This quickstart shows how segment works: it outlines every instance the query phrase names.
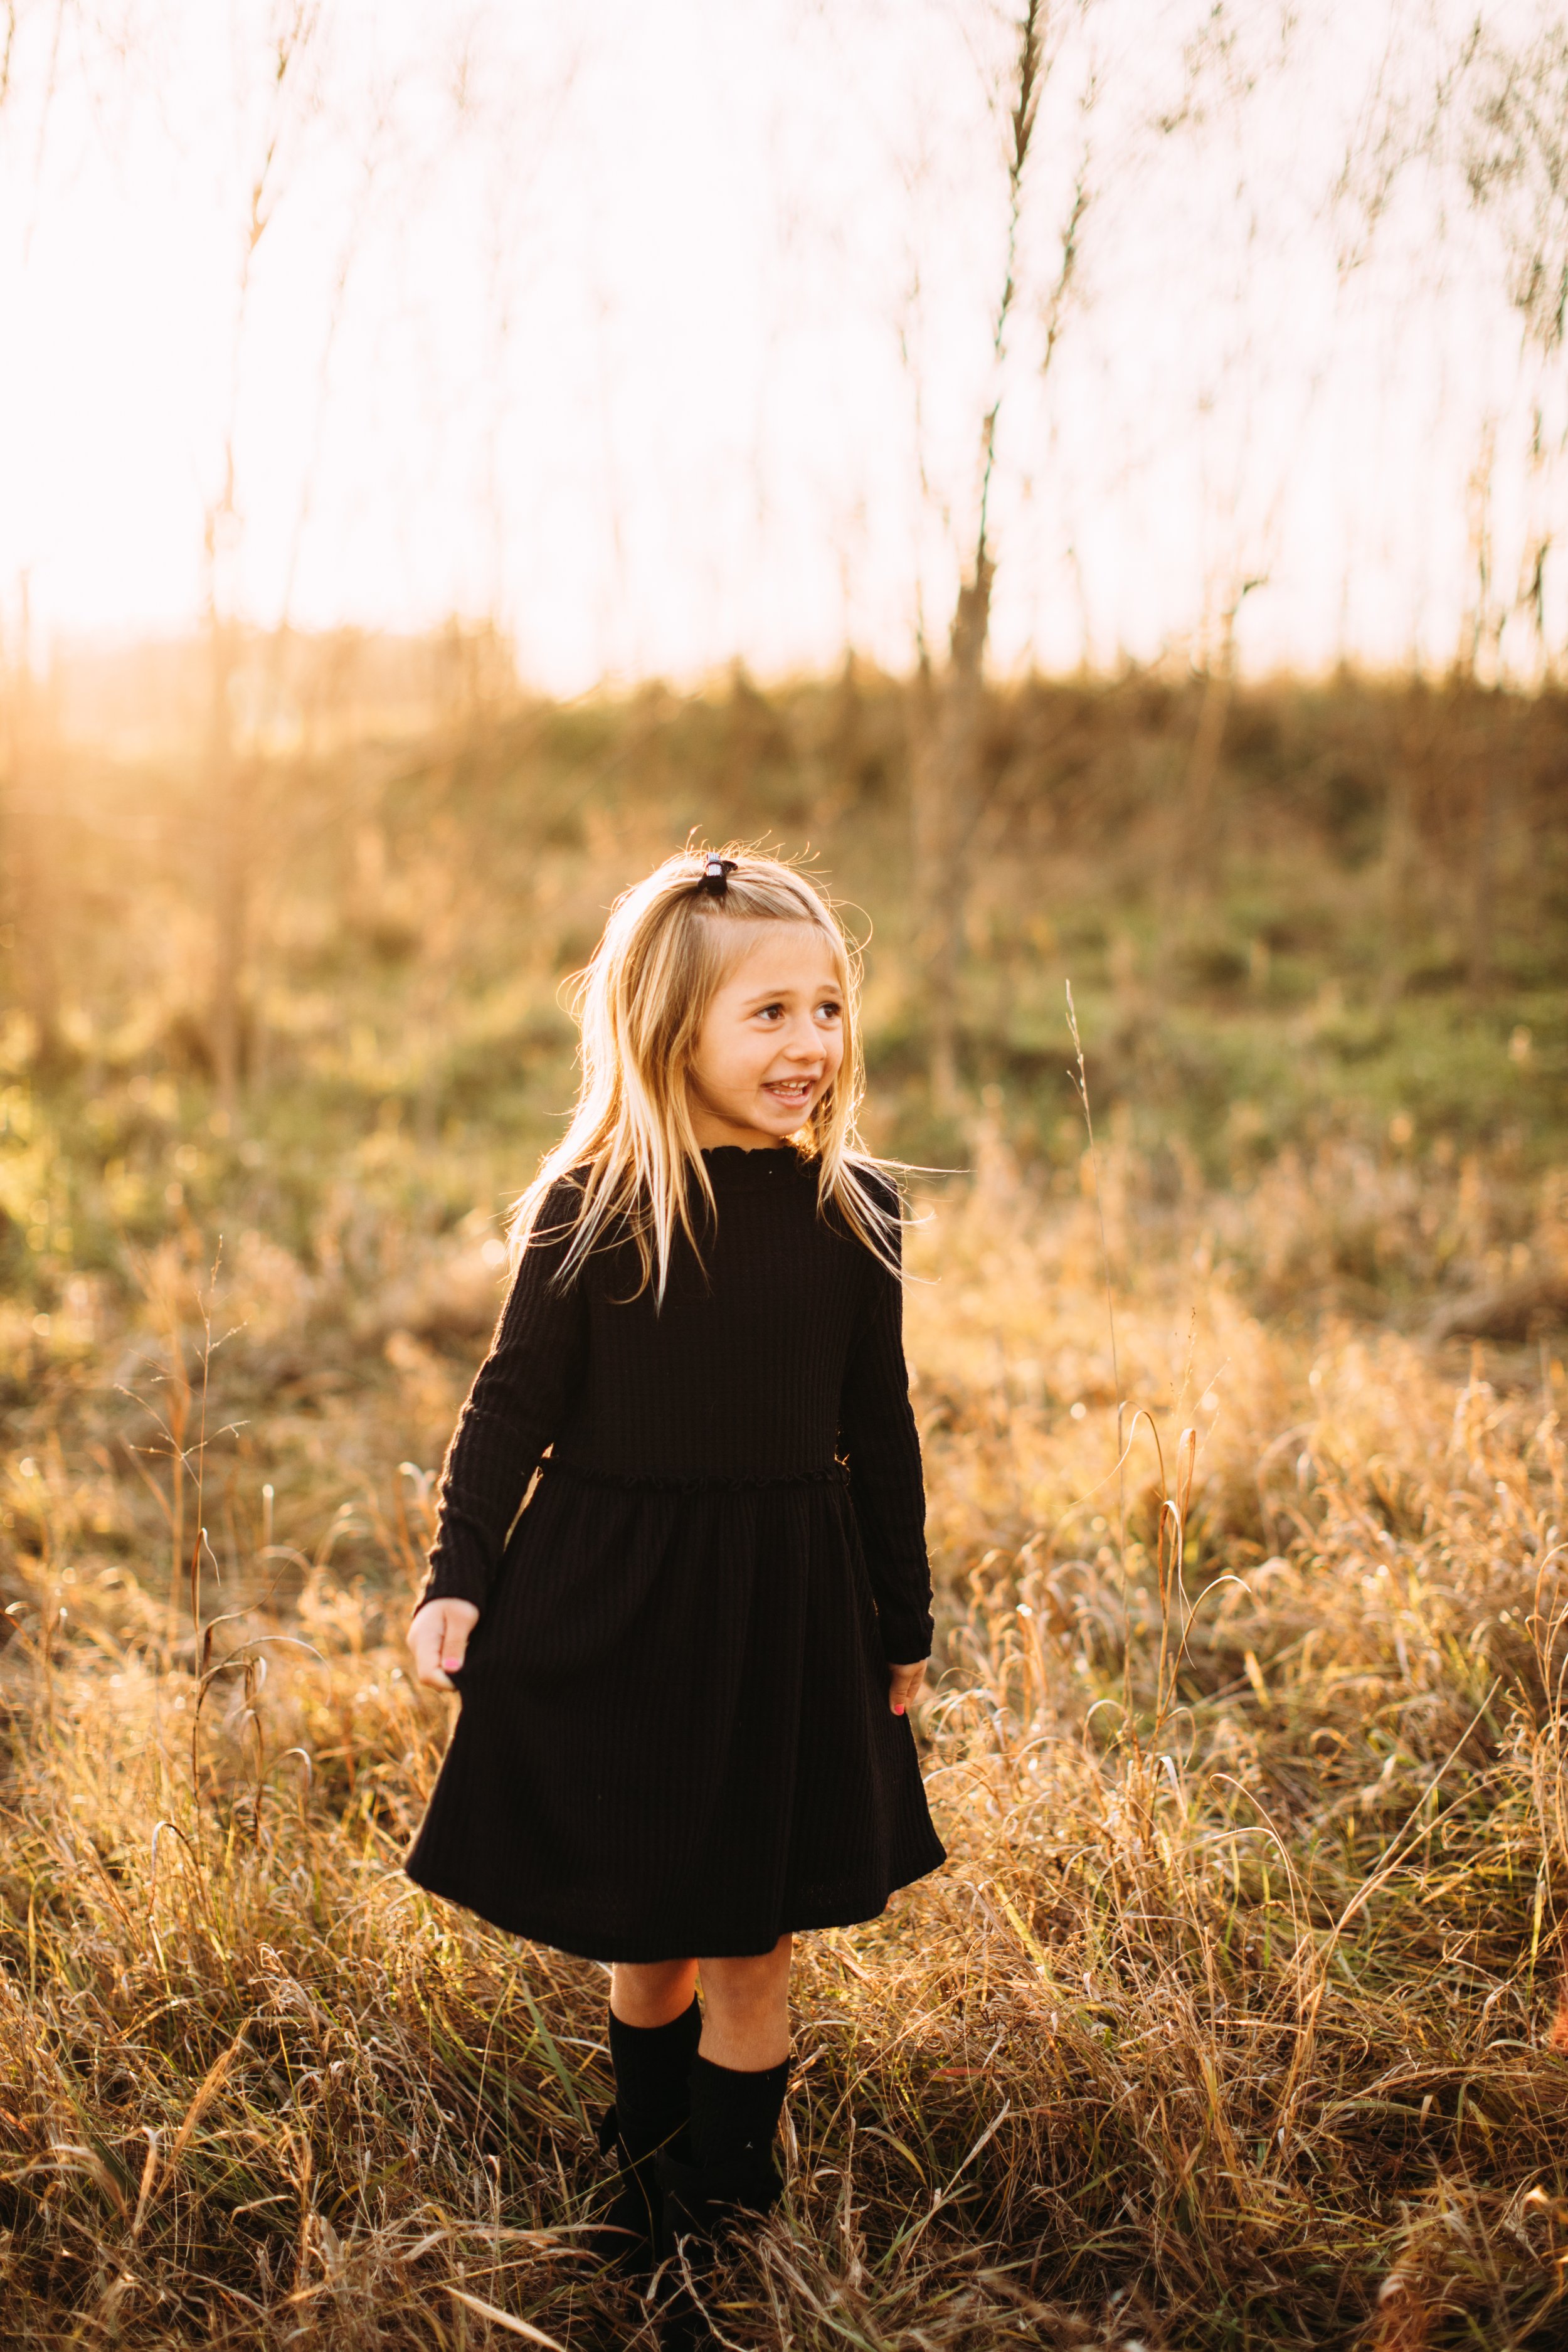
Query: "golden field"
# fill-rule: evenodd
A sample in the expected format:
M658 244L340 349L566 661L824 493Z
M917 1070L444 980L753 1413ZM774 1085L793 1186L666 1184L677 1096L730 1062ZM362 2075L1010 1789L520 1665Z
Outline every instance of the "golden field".
M605 2177L588 2126L607 2095L600 1970L505 1938L424 1898L397 1866L439 1757L448 1703L409 1686L400 1645L440 1452L499 1298L498 1219L568 1097L571 1040L555 995L617 885L693 825L809 843L877 920L868 954L873 1139L957 1174L916 1179L907 1313L939 1595L938 1659L920 1728L949 1865L868 1927L803 1942L784 2212L714 2289L722 2338L744 2347L1544 2346L1562 2340L1568 2242L1565 1730L1563 917L1550 828L1556 719L1548 706L1424 715L1396 695L1260 696L1235 721L1200 887L1184 879L1160 793L1191 710L1082 693L996 706L996 799L970 922L964 1106L943 1123L921 1109L919 1008L901 929L900 721L892 688L847 677L821 688L469 721L440 736L256 757L239 1066L226 1092L201 1018L212 922L197 772L142 751L55 750L52 1059L18 982L4 1050L4 1590L14 1633L0 1661L0 2340L39 2346L633 2344L647 2315L581 2251ZM1514 762L1483 970L1443 764L1467 726ZM1392 838L1383 767L1421 722L1431 818ZM1077 994L1099 1143L1092 1154L1070 1080L1063 978Z

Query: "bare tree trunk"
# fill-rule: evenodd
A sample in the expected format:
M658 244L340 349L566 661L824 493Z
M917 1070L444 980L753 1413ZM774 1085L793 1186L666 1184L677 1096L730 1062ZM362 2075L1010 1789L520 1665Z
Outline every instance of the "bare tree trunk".
M959 1061L959 984L964 940L971 849L980 810L980 745L984 695L983 667L994 566L983 549L977 558L976 574L961 588L951 637L949 664L939 681L924 667L917 682L916 729L911 774L916 866L917 946L927 1004L929 1083L932 1108L944 1118L958 1109L962 1097Z
M223 488L206 509L205 543L210 687L206 779L213 944L207 1028L220 1103L232 1118L237 1106L245 1064L245 1022L242 992L253 900L251 866L263 836L253 805L259 754L241 767L234 741L232 691L238 655L236 569L244 524L237 495L235 438L256 255L278 206L291 137L310 102L300 89L301 60L321 30L321 10L310 0L281 0L268 16L263 44L266 99L238 255ZM313 457L306 476L287 574L290 591L310 499ZM339 271L338 301L330 316L327 351L335 336L355 229ZM281 625L273 638L272 684L278 685L287 639Z
M916 689L910 783L918 948L926 1016L930 1097L938 1115L952 1116L962 1101L959 1065L959 990L968 898L968 866L981 804L980 742L984 669L994 568L988 535L990 490L994 469L1007 329L1016 292L1016 259L1025 173L1045 75L1046 0L1026 0L1016 20L1016 58L1012 85L1007 228L1004 270L992 330L993 397L981 426L979 503L973 556L959 589L944 672L934 681L923 658ZM1061 271L1047 310L1047 367L1076 264L1078 229L1087 200L1080 177L1063 241Z

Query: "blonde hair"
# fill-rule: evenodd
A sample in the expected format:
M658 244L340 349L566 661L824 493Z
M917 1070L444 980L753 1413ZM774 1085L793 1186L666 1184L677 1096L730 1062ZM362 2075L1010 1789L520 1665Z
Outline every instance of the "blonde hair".
M612 1226L629 1234L639 1254L644 1290L652 1282L662 1302L678 1229L698 1248L692 1216L693 1187L716 1215L713 1190L692 1125L688 1080L695 1047L713 997L747 941L741 926L763 921L809 922L827 948L842 993L844 1049L840 1069L791 1141L816 1165L819 1211L835 1206L850 1231L885 1264L896 1268L897 1194L859 1143L857 1122L865 1087L858 1018L859 958L826 895L797 868L733 844L721 855L733 861L721 892L700 887L710 852L690 849L672 856L616 900L598 948L577 982L574 1009L581 1032L579 1094L569 1129L515 1205L509 1233L514 1265L537 1224L545 1196L563 1176L578 1177L582 1192L560 1277L568 1278Z

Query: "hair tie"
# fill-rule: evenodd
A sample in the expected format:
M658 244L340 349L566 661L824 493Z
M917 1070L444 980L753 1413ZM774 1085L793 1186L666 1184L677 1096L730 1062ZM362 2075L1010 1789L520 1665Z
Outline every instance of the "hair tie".
M703 872L697 887L700 891L715 898L722 898L727 895L728 877L736 868L736 861L710 856L705 862Z

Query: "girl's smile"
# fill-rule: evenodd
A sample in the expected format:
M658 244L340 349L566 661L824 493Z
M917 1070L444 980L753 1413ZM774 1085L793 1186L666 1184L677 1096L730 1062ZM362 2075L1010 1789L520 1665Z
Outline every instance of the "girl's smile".
M828 944L816 924L771 920L746 926L752 935L710 1003L691 1061L688 1078L693 1125L699 1145L709 1148L730 1144L748 1150L777 1145L796 1132L838 1076L844 1048L842 991Z

